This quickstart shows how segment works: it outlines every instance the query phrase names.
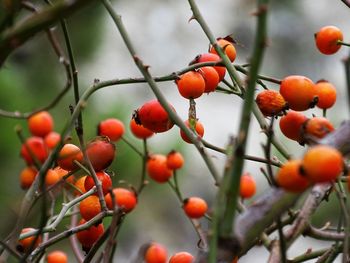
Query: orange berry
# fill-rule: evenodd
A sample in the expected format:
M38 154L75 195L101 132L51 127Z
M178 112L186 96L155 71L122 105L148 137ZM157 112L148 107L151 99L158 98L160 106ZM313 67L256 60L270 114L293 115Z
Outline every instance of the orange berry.
M59 180L60 182L61 177L60 176L56 171L57 170L52 169L48 169L48 170L45 177L45 182L46 186L50 186L56 184Z
M199 55L195 58L191 64L193 63L210 62L220 62L221 60L221 59L218 55L210 53L205 53L200 55ZM220 81L224 79L226 71L226 68L223 66L214 66L214 68L217 72L219 76L219 79Z
M149 177L159 183L163 183L167 182L169 178L173 175L173 171L167 167L167 160L166 156L159 154L152 154L147 161L147 162L146 166Z
M80 206L79 207L80 213L83 219L87 220L87 221L91 219L97 215L101 212L101 206L99 200L99 198L95 195L91 195L80 202Z
M42 111L33 115L28 118L28 127L33 136L45 137L48 134L53 130L54 123L52 118L50 114L46 111Z
M113 189L114 199L114 204L118 205L118 207L123 208L123 209L126 213L130 212L134 209L137 204L137 197L135 193L134 192L124 188L115 188ZM106 204L109 209L112 210L114 209L111 195L109 192L105 197Z
M302 76L295 75L291 75L283 79L280 85L280 92L283 97L287 102L290 109L298 111L303 111L308 109L312 105L315 95L315 91L314 84L309 78Z
M125 128L123 123L119 120L114 118L110 118L100 122L98 125L98 135L101 136L106 136L112 141L118 141L123 135L125 131Z
M26 162L29 166L34 164L34 159L33 161L32 154L40 163L44 163L48 156L48 151L46 146L42 138L34 136L27 139L23 145L22 143L21 151L20 153L22 157Z
M49 149L54 149L59 142L61 138L60 134L56 132L53 131L49 133L44 137L44 141L46 145Z
M170 258L169 263L190 263L194 262L194 256L187 252L179 252L175 254Z
M59 175L60 179L63 179L65 175L66 176L69 172L68 171L61 168L61 167L58 166L54 168L55 172ZM70 176L64 179L65 181L69 183L74 184L75 180L74 175L70 175Z
M310 135L318 138L322 138L332 131L334 131L334 127L333 126L328 119L327 119L323 117L314 117L310 119L305 123L305 135Z
M152 243L147 249L145 253L144 258L146 263L166 263L167 261L167 251L165 247L160 244L156 243Z
M262 113L266 116L273 116L277 115L283 110L286 108L286 102L283 97L279 92L272 90L264 90L258 94L256 98L256 102L258 106Z
M35 235L19 240L18 242L17 249L20 252L28 252L30 248L34 249L40 244L42 240L41 236L40 235L37 239ZM23 228L21 232L21 234L22 234L35 230L34 228ZM35 244L33 245L33 242L35 241ZM36 241L34 240L36 239ZM33 246L32 248L32 244Z
M69 171L77 169L78 167L74 162L75 160L81 163L82 163L83 159L83 155L79 147L73 144L65 144L62 148L59 153L57 162L58 164L61 168Z
M36 168L34 167L26 167L21 171L20 176L20 184L21 188L25 190L26 189L30 188L30 187L35 179L36 176L38 172Z
M278 172L276 176L276 181L278 185L288 191L295 192L302 192L306 189L307 189L310 184L310 183L307 178L300 173L301 164L302 164L301 160L290 160L283 165Z
M102 223L100 224L91 226L90 228L86 229L76 233L77 238L80 243L85 251L88 251L100 237L101 236L102 236L104 232L104 228ZM82 219L81 219L78 225L82 225L86 223L86 220Z
M98 178L102 185L103 194L106 195L108 192L112 187L112 181L110 177L106 172L102 171L96 173L97 178ZM92 176L87 176L84 183L84 187L87 192L95 186L95 184ZM96 191L95 195L98 195Z
M342 41L343 39L343 35L342 31L338 28L334 26L326 26L322 28L315 34L315 38L316 46L320 52L326 55L330 55L336 53L341 47L342 46L338 44L338 41Z
M136 123L135 119L131 119L130 123L130 127L131 131L135 137L139 138L140 139L146 139L152 136L153 136L154 132L144 127L142 126L144 125L138 124Z
M302 169L304 175L311 181L315 183L323 182L327 182L335 180L343 170L343 163L342 154L336 149L332 147L325 145L318 145L310 148L305 154L303 158Z
M195 99L199 97L204 93L205 87L205 81L201 73L197 71L189 71L180 76L176 81L176 82L179 92L184 98L189 99Z
M184 159L181 153L180 153L176 151L171 151L167 156L167 167L172 170L176 170L181 168L182 167L184 163Z
M68 263L68 259L67 254L62 251L58 250L50 252L47 256L47 263Z
M87 144L86 151L86 153L95 171L100 171L105 169L109 166L110 166L114 159L116 152L115 145L107 138L109 137L98 137L94 139L94 140Z
M88 176L83 176L79 178L75 183L75 187L81 191L75 190L75 195L80 195L86 192L85 188L84 184L85 186L85 181L87 177Z
M307 121L307 117L304 115L302 113L290 110L291 111L288 111L286 115L282 116L280 119L279 125L282 133L287 137L290 139L300 142L302 139L302 128L303 124Z
M197 134L197 138L199 139L203 137L204 135L204 127L200 121L199 123L198 119L195 124L195 130ZM191 141L185 133L181 130L180 131L180 135L182 139L186 142L191 144L192 143ZM187 121L186 119L185 124L188 127L190 127L188 119Z
M206 201L201 198L197 197L191 197L184 200L183 208L188 217L193 218L200 218L204 216L207 211L208 207Z
M256 182L254 178L248 173L244 173L241 177L240 182L240 196L243 198L249 198L253 196L256 192Z
M331 108L334 104L336 100L336 89L334 85L327 81L320 81L315 84L315 90L316 94L318 97L318 101L316 105L318 107L322 109L326 109Z
M222 38L221 38L217 40L218 45L222 48L232 63L236 58L236 50L233 44L227 40ZM211 47L210 52L210 53L217 54L217 53L214 47Z
M205 83L205 87L204 92L207 93L214 92L218 85L220 81L219 76L217 72L214 67L207 66L199 69L199 71L202 75L204 79Z

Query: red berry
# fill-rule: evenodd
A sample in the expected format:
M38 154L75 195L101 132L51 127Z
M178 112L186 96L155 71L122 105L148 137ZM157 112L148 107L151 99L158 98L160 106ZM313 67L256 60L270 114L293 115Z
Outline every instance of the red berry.
M33 136L45 137L48 134L53 130L54 123L52 118L50 114L46 111L42 111L35 114L28 118L28 127Z
M240 184L240 196L243 198L251 198L256 192L256 182L254 178L248 173L244 173L241 177Z
M59 153L57 162L60 167L65 170L71 171L76 169L79 167L73 162L76 161L82 163L83 159L83 155L80 149L80 148L73 144L65 144L62 148Z
M195 124L195 130L198 136L196 137L199 139L203 137L204 135L204 127L200 121L199 123L198 119ZM183 130L180 130L180 135L183 140L188 143L192 143L191 141L188 137ZM187 121L186 119L185 124L188 127L190 127L188 119Z
M48 156L48 150L45 144L44 145L44 140L40 137L35 137L35 136L27 139L23 145L22 143L21 151L21 155L24 159L28 165L30 165L34 164L34 160L33 160L32 156L36 159L41 163L44 163Z
M214 67L207 66L199 69L199 72L202 74L205 81L205 88L204 92L208 93L213 92L214 92L218 85L220 81L219 76L217 72Z
M102 185L103 194L106 195L108 192L112 187L112 181L110 177L106 172L102 171L98 172L96 172L96 175ZM85 178L84 187L87 192L95 186L95 184L92 176L87 176L86 180ZM94 194L97 195L97 193Z
M177 86L179 91L181 95L182 96L187 99L195 99L199 97L204 93L205 87L205 82L203 77L202 74L196 71L189 71L180 76L176 81Z
M130 127L131 131L135 137L139 138L140 139L146 139L152 136L153 136L154 132L144 127L142 126L144 125L138 124L136 123L135 119L131 119L130 123Z
M200 218L204 216L207 211L208 207L206 202L202 198L196 197L191 197L186 199L185 198L183 208L188 217L193 218Z
M193 63L208 62L220 62L221 60L221 59L218 55L210 53L206 53L199 55L194 59ZM219 76L220 81L224 79L226 71L226 68L222 66L215 66L214 68L217 72Z
M124 124L119 120L114 118L110 118L100 122L98 126L98 135L101 136L107 136L112 141L118 141L123 135L125 131Z
M103 224L99 224L96 226L94 225L89 228L76 233L77 238L80 243L85 251L89 250L100 237L104 233L104 229ZM82 219L81 219L78 225L82 225L86 223L86 220Z
M307 121L307 117L304 115L302 113L290 110L285 116L281 117L279 124L281 131L284 135L290 139L300 142L302 141L302 128L303 124Z
M179 252L175 254L170 258L169 263L193 263L194 261L194 256L187 252Z
M146 263L166 263L167 261L167 251L165 247L160 244L156 243L152 243L147 249L145 253L144 258Z
M173 171L167 167L167 159L164 155L158 154L152 154L147 161L147 165L146 166L148 174L152 179L159 183L163 183L167 182L169 178L173 175Z
M336 53L341 47L342 46L338 44L338 41L342 41L343 39L343 35L342 31L338 28L334 26L325 26L320 29L315 35L315 39L316 45L319 51L324 54L326 55L330 55Z
M88 157L95 171L100 171L106 169L113 162L115 155L116 151L115 146L113 143L112 144L108 138L109 137L97 137L89 143L87 144L86 151Z
M115 188L113 189L114 199L114 204L121 208L126 212L130 212L134 209L137 204L137 197L135 193L134 192L124 188ZM113 210L113 205L112 198L110 193L108 193L105 197L106 204L109 209Z

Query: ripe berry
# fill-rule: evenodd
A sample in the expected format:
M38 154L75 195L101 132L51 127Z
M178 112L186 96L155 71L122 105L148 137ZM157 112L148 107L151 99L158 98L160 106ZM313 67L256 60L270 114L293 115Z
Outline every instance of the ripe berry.
M233 44L229 41L225 39L221 38L217 40L218 45L222 48L232 63L236 58L236 50ZM214 47L211 47L210 52L210 53L217 54L217 53Z
M54 149L60 140L61 138L60 134L56 132L53 131L49 133L44 137L44 141L46 145L49 149Z
M313 101L316 94L315 93L314 83L307 77L295 75L291 75L283 79L280 85L280 92L281 94L287 102L290 109L298 111L302 111L306 110L312 106Z
M144 104L135 112L135 119L136 123L141 124L146 128L154 132L159 133L167 131L172 128L174 124L169 117L167 113L162 106L158 101L159 100L154 99L154 100L149 101ZM175 111L173 107L170 104L169 106Z
M30 187L35 179L36 176L38 172L36 168L29 166L31 167L26 167L21 171L20 176L20 184L21 188L25 190L26 189L30 188Z
M197 71L189 71L180 76L176 81L176 82L179 92L184 98L189 99L195 99L199 97L204 93L205 87L205 81L201 73Z
M32 137L28 138L24 144L22 144L21 151L21 155L29 166L34 164L34 159L33 161L32 154L40 163L44 163L48 156L48 151L46 146L42 138L34 136L35 137Z
M315 84L315 90L316 94L318 97L318 101L316 105L318 107L322 109L326 109L331 108L334 104L336 100L336 89L334 85L327 81L320 81Z
M173 175L173 171L167 167L167 159L164 155L158 154L154 154L152 155L151 155L147 161L147 162L146 166L149 177L150 177L154 180L159 183L163 183L167 182L169 178Z
M58 166L54 168L54 171L59 175L60 179L62 179L69 183L74 184L75 180L75 179L74 175L70 175L70 176L65 178L65 176L69 173L68 171L63 169L59 166Z
M54 123L52 118L50 114L46 111L42 111L35 114L28 118L28 127L30 131L33 136L45 137L48 134L53 130Z
M100 122L98 126L98 135L101 136L106 136L112 141L118 141L123 135L125 131L124 124L119 120L114 118L110 118Z
M303 174L311 181L315 183L323 182L327 182L335 180L339 175L343 169L343 161L341 153L336 149L332 147L324 145L316 145L318 146L311 147L305 154L303 158L302 169Z
M88 251L100 237L101 236L102 236L104 232L104 228L102 223L100 224L91 226L90 228L86 229L76 233L77 238L80 243L85 251ZM81 219L78 225L82 225L86 223L86 220L82 219Z
M167 251L165 247L160 244L156 243L152 243L147 249L145 253L144 258L146 263L166 263L167 261Z
M80 195L86 192L85 188L84 184L85 186L85 181L87 177L88 176L83 176L81 177L76 181L74 185L75 185L76 190L74 191L75 195Z
M193 263L194 261L194 256L187 252L179 252L175 254L170 258L169 263Z
M251 198L256 192L256 182L254 178L248 173L244 173L241 177L240 182L240 196L243 198Z
M83 159L83 155L79 147L73 144L65 144L62 148L59 153L57 162L60 167L65 170L71 171L77 169L78 167L74 162L75 160L81 163L82 163Z
M47 263L68 263L68 259L67 254L62 251L58 250L50 252L47 256Z
M290 139L300 142L302 141L302 128L303 124L307 121L307 117L301 113L291 110L287 112L287 114L280 118L279 126L280 126L281 131L284 135Z
M135 193L134 192L124 188L115 188L113 189L114 199L114 204L123 209L126 213L130 212L134 209L137 204L137 197ZM114 209L111 195L109 192L105 197L106 204L109 209L112 210Z
M98 178L102 185L103 194L106 195L108 192L112 187L112 181L110 177L106 172L102 171L96 173L97 178ZM95 186L95 184L92 176L87 176L84 183L84 187L87 192ZM96 191L95 195L98 195Z
M139 138L140 139L146 139L152 136L153 136L154 132L144 127L142 126L144 125L138 124L136 123L135 119L131 119L130 123L130 127L131 131L135 137Z
M201 198L197 197L191 197L184 200L183 208L188 217L193 218L200 218L204 216L207 211L208 207L206 201Z
M279 92L272 90L264 90L258 94L256 98L256 102L258 106L262 113L266 116L273 116L277 115L283 110L286 108L286 102L283 97Z
M195 130L197 134L197 139L199 139L203 137L204 135L204 127L200 121L199 123L198 119L195 124ZM191 144L192 143L191 141L185 133L181 130L180 131L180 135L182 139L186 142ZM185 124L188 127L190 127L188 119L187 121L186 119Z
M290 160L284 164L278 172L275 179L278 185L288 191L295 192L302 192L306 189L307 189L310 184L310 183L307 178L300 173L300 168L302 163L301 160Z
M204 79L205 83L205 87L204 92L207 93L214 92L218 85L220 81L219 76L217 72L214 67L207 66L199 69L199 71L202 75Z
M176 170L181 168L182 167L184 163L184 159L181 153L180 153L176 151L171 151L167 156L167 167L172 170Z
M338 41L342 41L343 40L343 36L342 31L338 28L334 26L325 26L320 29L315 35L315 39L316 45L319 51L324 54L326 55L330 55L336 53L341 47L342 46L338 44Z
M332 124L331 124L329 120L323 117L314 117L310 119L305 123L305 134L304 136L310 135L317 138L322 138L332 131L334 131L334 128Z
M94 140L87 144L86 151L88 157L95 171L100 171L106 169L113 162L115 155L116 150L115 149L115 144L111 143L108 137L98 137L94 139Z
M60 181L61 178L59 174L53 169L48 169L48 170L45 177L45 184L46 186L50 186L55 184L59 181Z
M20 240L19 239L18 243L17 247L16 247L19 252L28 252L30 248L34 249L40 244L42 240L41 236L40 235L37 239L35 235L34 235ZM23 228L21 232L21 234L22 234L36 230L33 228ZM33 242L35 241L35 243L33 246Z
M97 215L101 212L101 206L99 200L99 199L96 195L92 195L88 197L81 201L79 207L80 213L83 219L87 220L87 221L91 219Z
M205 54L198 55L191 64L193 63L210 62L220 62L221 60L221 59L218 55L210 53L203 53ZM217 72L219 76L219 79L220 81L224 79L226 71L226 68L223 66L215 66L214 68Z

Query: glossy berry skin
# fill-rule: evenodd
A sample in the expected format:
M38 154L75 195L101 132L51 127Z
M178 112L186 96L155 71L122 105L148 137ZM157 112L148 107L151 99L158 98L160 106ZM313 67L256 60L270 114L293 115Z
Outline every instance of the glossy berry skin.
M115 188L113 189L114 199L114 204L123 209L123 211L127 213L130 212L134 209L137 204L137 198L136 194L132 191L124 188ZM106 204L109 209L112 210L114 209L111 195L109 192L105 197Z
M102 171L98 172L96 172L96 175L102 185L103 194L106 195L108 192L112 187L112 182L111 178L106 172ZM92 176L87 176L84 183L84 187L87 192L95 186L95 184ZM98 195L96 191L95 195Z
M53 130L54 123L51 115L46 111L42 111L35 114L28 118L28 127L30 131L33 136L45 137L48 134Z
M315 90L316 94L318 97L318 101L316 105L319 108L324 109L328 109L332 107L336 101L336 98L337 94L336 89L334 85L327 81L320 81L315 84Z
M123 123L119 120L114 118L110 118L100 122L98 126L98 135L101 136L106 136L112 141L117 141L122 137L125 132L125 128Z
M34 136L27 139L23 145L22 143L21 151L20 153L22 157L26 162L29 165L33 165L34 161L31 154L40 162L38 163L44 163L48 156L48 150L45 144L44 145L44 140L40 137L38 137Z
M272 90L263 90L258 94L256 98L256 102L259 108L264 115L265 116L273 116L277 115L283 110L286 108L286 102L283 97L279 92Z
M232 63L236 58L236 50L233 44L227 40L222 38L217 40L218 45L222 48ZM217 55L217 53L214 47L211 47L209 52Z
M79 195L78 196L86 192L85 187L85 181L87 177L86 175L81 177L74 183L76 184L74 184L76 188L80 190L81 191L76 190L74 191L75 195Z
M104 232L104 228L102 223L96 226L94 225L89 228L82 231L76 233L76 236L78 240L82 246L85 251L90 249L94 244L100 237ZM86 223L86 220L82 219L81 218L78 225L82 225Z
M146 128L156 133L159 133L167 131L172 128L174 124L170 119L167 112L164 109L158 101L158 100L154 99L154 100L149 101L144 104L136 111L135 115L135 119L136 123L143 125ZM175 111L173 107L170 105L171 108Z
M336 149L332 147L325 145L318 145L310 148L305 154L303 158L302 169L304 176L314 183L326 182L330 182L335 180L339 176L343 169L343 161L341 153Z
M159 183L166 183L173 174L173 171L167 167L167 160L166 156L159 154L152 154L147 161L146 166L147 171L150 178Z
M290 139L300 142L302 141L302 128L303 124L307 121L307 117L303 114L299 112L290 110L291 111L288 111L286 115L282 116L279 123L280 129L283 134Z
M186 98L187 99L195 99L199 97L204 93L205 87L205 81L201 73L197 71L189 71L180 76L176 81L176 84L178 88L178 90L182 97Z
M322 138L332 131L334 131L334 127L333 126L328 119L327 119L323 117L314 117L310 119L305 123L305 136L312 136L318 138Z
M290 160L283 165L278 172L275 179L278 185L284 189L288 191L298 193L298 192L302 192L308 188L310 184L309 180L304 176L300 173L300 170L302 162L301 160Z
M78 167L74 162L75 160L81 163L82 163L83 159L83 155L79 147L73 144L65 144L60 151L58 157L57 162L60 167L65 170L71 171L77 169Z
M195 63L208 62L220 62L221 60L221 59L218 55L210 53L205 53L200 55L199 55L195 58L193 62ZM214 68L217 72L219 76L219 79L220 81L224 79L226 72L226 68L222 66L214 66Z
M167 261L167 252L166 248L162 245L158 243L152 243L147 249L144 256L144 259L146 263L166 263Z
M241 177L240 182L240 196L243 198L251 198L256 192L256 182L254 178L248 173L244 173Z
M45 177L45 184L46 186L50 186L55 184L60 181L61 177L60 176L56 171L55 169L48 169L48 170Z
M289 108L296 111L303 111L309 109L313 102L314 98L316 95L315 91L314 84L309 78L302 76L295 75L291 75L283 79L280 85L280 92L281 94L288 104Z
M30 187L35 179L36 176L38 172L36 168L29 166L31 167L26 167L21 171L20 176L20 184L21 188L25 190L26 189L30 188Z
M138 138L141 139L146 139L152 136L153 136L154 132L144 127L140 124L137 124L135 120L136 119L131 119L130 124L130 129L133 135Z
M205 87L204 92L207 93L214 92L216 89L220 81L219 75L218 74L214 67L206 66L201 68L200 67L199 71L202 75L204 79L205 83Z
M183 208L185 212L188 217L196 219L200 218L204 216L208 209L208 207L206 201L201 198L197 197L191 197L184 200Z
M176 170L181 168L182 167L184 163L184 159L181 153L180 153L176 151L171 151L167 156L167 167L172 170Z
M68 263L68 259L67 254L62 251L58 250L50 252L47 256L47 263Z
M197 134L197 138L199 139L203 137L204 135L204 127L200 121L199 123L198 119L195 124L195 130ZM192 144L192 143L188 136L181 130L180 131L180 135L183 140L188 143ZM185 124L188 127L190 127L188 119L187 121L186 119Z
M42 241L42 237L40 236L36 239L36 235L32 236L19 240L18 243L17 247L16 247L19 252L28 252L31 247L32 247L32 243L36 240L35 245L34 243L33 249L35 249ZM21 234L22 234L36 230L33 228L23 228L21 232Z
M187 252L179 252L175 254L170 258L169 263L193 263L194 261L194 256Z
M95 171L100 171L105 169L109 166L110 166L113 161L115 157L116 152L115 145L108 139L109 138L104 136L102 137L98 137L96 138L92 141L87 144L86 149L86 153Z
M69 183L73 184L75 183L75 179L74 175L71 175L67 177L64 177L70 172L66 170L65 170L58 166L54 168L54 170L59 176L59 178L64 180Z
M61 138L60 134L56 132L53 131L49 133L44 137L44 141L46 145L50 150L54 149L59 142Z
M84 219L87 221L91 219L97 215L101 212L101 206L99 200L99 198L95 195L91 195L80 202L79 209L81 215L83 219Z
M315 38L316 46L321 53L327 55L331 55L337 52L341 47L342 46L337 44L337 42L343 40L343 35L342 31L338 28L334 26L324 26L326 27L322 27L315 35Z

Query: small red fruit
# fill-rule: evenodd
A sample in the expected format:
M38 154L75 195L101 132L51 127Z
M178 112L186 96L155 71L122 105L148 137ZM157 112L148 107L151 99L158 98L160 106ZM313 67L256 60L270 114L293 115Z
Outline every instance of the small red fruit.
M83 159L83 155L79 147L73 144L65 144L62 148L59 153L57 162L60 167L65 170L71 171L76 169L79 167L73 162L76 161L82 163Z
M92 195L88 197L81 201L79 207L80 213L83 219L87 220L87 221L91 219L97 215L101 212L101 206L99 200L99 199L96 195Z
M277 115L283 110L286 108L286 102L283 97L279 92L272 90L264 90L258 94L256 98L256 102L259 108L264 115L265 116L273 116Z
M167 167L167 159L164 155L158 154L152 154L147 161L146 167L147 169L148 175L154 180L159 183L163 183L167 182L169 178L173 175L173 171Z
M314 117L310 119L305 123L305 128L304 132L305 132L304 136L310 135L317 138L322 138L332 131L334 131L334 127L333 126L328 119L327 119L323 117Z
M59 180L60 182L61 177L60 176L56 171L55 169L48 169L48 170L45 177L45 184L46 186L50 186L56 184Z
M302 128L303 124L307 121L307 117L304 115L302 113L290 110L291 111L288 111L286 115L280 118L279 126L280 126L281 131L284 135L290 139L300 142L302 141Z
M158 243L152 243L147 249L145 253L144 258L146 263L166 263L167 261L167 251L165 247Z
M199 97L204 93L205 87L205 81L201 73L197 71L189 71L180 76L176 81L176 82L179 92L184 98L189 99L195 99Z
M182 167L184 163L184 159L181 153L180 153L176 151L171 151L167 156L167 167L172 170L176 170L181 168Z
M40 163L44 163L48 156L48 151L43 139L39 137L32 137L28 138L24 144L22 144L21 151L21 155L29 166L34 164L34 159L33 161L32 154Z
M134 192L124 188L115 188L113 189L114 199L114 204L123 209L126 213L130 212L134 209L137 204L137 197L135 193ZM112 210L114 209L111 195L110 193L105 196L105 198L106 204L109 209Z
M219 76L217 72L214 67L207 66L199 69L199 71L202 75L205 81L205 87L204 92L207 93L214 92L216 89L220 81Z
M185 198L183 208L188 217L193 218L200 218L204 216L207 211L208 207L206 201L201 198L197 197L191 197L186 199Z
M254 178L248 173L244 173L241 177L240 184L240 196L243 198L251 198L256 192L256 182Z
M84 250L87 251L91 248L98 239L102 236L104 232L104 228L102 223L96 226L94 225L89 228L76 233L77 238L78 240L81 244ZM86 223L86 220L82 219L81 219L78 225L82 225Z
M108 137L103 136L105 137L98 137L94 139L94 140L87 144L86 151L88 157L95 171L100 171L105 169L109 166L110 166L114 159L116 150L114 144L109 141Z
M19 252L28 252L30 248L35 249L42 241L42 239L40 235L37 239L35 235L34 235L20 240L19 239L18 243L17 247L16 247ZM22 234L36 230L33 228L23 228L21 232L21 234ZM33 246L33 242L35 241L35 243Z
M97 178L98 178L102 185L103 194L106 195L108 192L112 187L112 181L110 177L106 172L102 171L96 173ZM95 184L92 176L87 176L84 183L84 187L87 192L95 186ZM95 195L98 195L96 191Z
M315 90L316 94L318 97L318 101L316 106L322 109L327 109L332 107L336 101L336 89L334 85L327 81L320 81L315 84Z
M98 135L101 136L106 136L112 141L118 141L123 135L125 131L125 129L124 124L119 120L114 118L110 118L100 122L98 126Z
M191 64L193 63L210 62L220 62L221 60L221 59L218 55L210 53L203 53L205 54L198 55ZM219 79L220 81L224 79L226 71L226 68L223 66L215 66L214 68L217 72L219 76Z
M170 258L169 263L193 263L194 261L194 256L187 252L179 252L175 254Z
M53 130L54 123L52 118L50 114L46 111L42 111L33 115L28 118L28 127L33 136L45 137L48 134Z
M236 50L233 44L229 41L225 39L221 38L220 37L217 41L218 45L222 48L232 63L236 58ZM211 46L210 53L217 54L217 53L214 47L212 47Z
M35 179L36 176L38 172L36 168L31 166L23 169L20 174L20 182L21 188L25 190L26 189L30 188L30 187Z
M200 121L199 123L198 119L195 124L195 130L197 134L197 139L199 139L203 137L204 135L204 127ZM191 141L185 133L181 130L180 131L180 135L182 139L186 142L191 144L192 143ZM186 119L185 124L188 127L190 127L188 119L187 121Z
M315 34L315 38L316 46L320 52L326 55L330 55L336 53L341 47L342 46L338 44L338 41L342 41L343 39L343 35L342 31L338 28L334 26L326 26L322 28Z
M68 263L68 259L67 254L62 251L58 250L50 252L47 256L47 263Z
M84 184L85 186L85 181L87 177L86 175L81 177L75 182L74 186L75 184L76 191L75 189L74 194L79 196L80 195L86 192L85 188Z
M138 124L136 123L135 119L131 119L130 123L130 127L131 131L135 137L139 138L140 139L146 139L152 136L153 136L154 132L144 127L142 126L144 125Z
M60 140L61 138L60 134L56 132L53 131L49 133L44 137L44 141L46 145L49 149L54 149Z

